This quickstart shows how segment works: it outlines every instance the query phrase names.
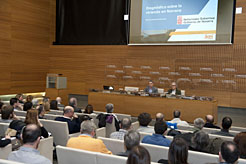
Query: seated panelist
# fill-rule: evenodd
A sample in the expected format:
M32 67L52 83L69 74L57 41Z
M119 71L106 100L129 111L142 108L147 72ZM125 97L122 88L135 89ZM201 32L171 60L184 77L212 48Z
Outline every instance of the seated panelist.
M175 82L172 82L171 89L169 89L167 94L176 95L181 95L181 91L180 90L179 91Z
M151 94L158 93L158 89L157 88L152 85L154 85L152 81L149 81L148 85L144 90L144 92Z

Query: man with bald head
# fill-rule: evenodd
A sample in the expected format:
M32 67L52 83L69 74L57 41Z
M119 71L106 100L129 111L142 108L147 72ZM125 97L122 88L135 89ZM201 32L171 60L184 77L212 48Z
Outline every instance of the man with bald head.
M157 113L156 116L156 122L159 121L165 121L164 118L164 114L162 113Z
M219 129L221 128L215 125L214 124L214 117L211 115L206 115L205 120L206 118L206 122L204 126L204 127L208 128L212 128Z
M64 109L64 115L62 117L58 117L54 119L57 121L67 122L69 131L69 134L76 133L76 132L80 132L80 125L81 123L77 115L75 114L74 113L74 108L70 106L66 106Z
M233 164L237 162L239 157L239 153L240 154L238 149L234 142L230 141L226 141L221 144L221 148L219 154L219 158L220 164Z
M176 82L172 82L171 87L171 89L169 89L167 94L176 95L181 95L181 91L177 88L177 86Z
M115 139L124 140L125 133L126 135L131 128L131 120L128 118L123 118L121 121L120 125L121 129L118 131L111 133L110 138Z

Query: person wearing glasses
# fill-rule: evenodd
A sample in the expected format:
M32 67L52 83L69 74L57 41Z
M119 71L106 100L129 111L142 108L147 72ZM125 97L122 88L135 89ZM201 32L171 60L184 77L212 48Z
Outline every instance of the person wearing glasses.
M176 95L181 95L181 90L178 89L177 86L176 82L172 82L171 87L171 89L169 89L167 94Z

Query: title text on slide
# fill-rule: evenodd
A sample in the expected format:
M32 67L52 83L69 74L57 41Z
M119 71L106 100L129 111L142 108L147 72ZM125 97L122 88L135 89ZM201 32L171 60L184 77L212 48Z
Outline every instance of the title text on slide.
M183 8L182 4L179 4L175 5L168 5L162 6L164 5L154 6L146 6L146 15L158 14L173 13L181 13L182 11L182 6Z

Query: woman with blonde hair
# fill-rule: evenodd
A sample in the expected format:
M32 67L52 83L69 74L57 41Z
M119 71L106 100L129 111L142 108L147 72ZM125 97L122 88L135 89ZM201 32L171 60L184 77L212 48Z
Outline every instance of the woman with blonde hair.
M48 101L44 101L46 102L43 102L43 105L45 112L50 112L50 103Z
M38 125L41 129L41 136L45 138L49 138L47 137L49 136L47 131L43 126L39 120L38 117L38 110L34 109L30 109L32 110L28 110L26 116L25 121L24 121L26 125L30 124L34 124Z

